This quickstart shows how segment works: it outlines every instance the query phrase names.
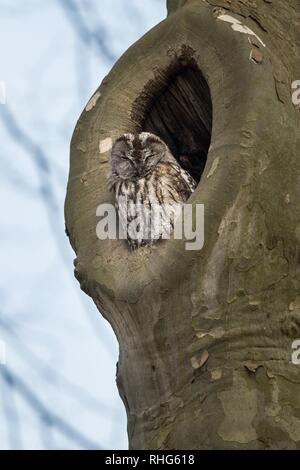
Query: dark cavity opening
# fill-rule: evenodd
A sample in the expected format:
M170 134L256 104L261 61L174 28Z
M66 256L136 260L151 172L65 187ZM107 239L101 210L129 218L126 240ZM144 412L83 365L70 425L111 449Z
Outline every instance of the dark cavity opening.
M211 140L212 126L212 102L209 87L203 75L195 63L184 64L180 62L170 72L163 75L158 73L157 84L154 79L151 84L152 94L144 111L144 118L141 130L154 133L164 140L181 166L189 172L197 182L199 182L204 169Z

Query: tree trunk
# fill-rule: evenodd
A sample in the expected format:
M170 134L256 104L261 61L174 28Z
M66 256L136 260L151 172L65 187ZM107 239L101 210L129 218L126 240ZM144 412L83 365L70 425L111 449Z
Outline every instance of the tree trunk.
M83 111L74 133L71 146L71 165L66 204L66 222L72 245L77 255L75 273L83 290L91 296L102 314L112 325L120 345L120 355L117 371L117 383L127 411L130 449L300 449L300 366L292 364L292 342L300 336L300 249L300 207L299 111L292 102L292 82L300 78L300 3L295 0L190 0L169 0L168 18L143 37L122 56ZM123 240L98 240L96 236L96 207L102 203L113 203L113 196L107 189L106 176L110 166L109 153L113 140L123 133L155 129L179 154L185 150L190 160L199 147L199 133L205 135L201 157L204 168L199 185L191 198L192 204L205 204L205 244L201 251L185 251L185 240L171 240L130 252ZM172 87L177 87L178 110L167 109Z

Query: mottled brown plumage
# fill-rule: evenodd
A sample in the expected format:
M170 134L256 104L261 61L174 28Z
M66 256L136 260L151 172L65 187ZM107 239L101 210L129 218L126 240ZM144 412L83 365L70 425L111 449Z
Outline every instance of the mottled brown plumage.
M161 238L169 238L178 209L189 197L197 185L191 175L181 168L165 143L156 135L145 132L137 135L125 134L117 139L113 146L111 157L112 168L109 177L109 186L114 191L121 224L126 233L129 244L133 249L143 245L148 245Z

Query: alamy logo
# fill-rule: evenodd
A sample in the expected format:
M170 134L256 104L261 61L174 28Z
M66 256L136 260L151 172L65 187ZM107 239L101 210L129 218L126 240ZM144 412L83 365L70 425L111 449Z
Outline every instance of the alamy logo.
M0 104L5 105L6 103L6 85L4 81L0 81Z
M113 204L103 204L99 205L96 212L96 216L101 218L96 227L96 232L98 239L102 240L109 239L113 240L118 239L128 239L137 241L146 240L155 241L161 239L186 239L185 250L202 250L204 243L204 204L198 204L194 205L190 204L153 204L149 207L142 204L135 204L124 197L124 200L119 199L120 210L118 212Z
M292 89L295 90L292 95L292 101L295 106L300 106L300 80L297 80L292 83Z
M6 343L4 341L0 340L0 366L6 364Z
M292 352L292 363L295 365L300 365L300 339L296 340L292 343L293 354Z

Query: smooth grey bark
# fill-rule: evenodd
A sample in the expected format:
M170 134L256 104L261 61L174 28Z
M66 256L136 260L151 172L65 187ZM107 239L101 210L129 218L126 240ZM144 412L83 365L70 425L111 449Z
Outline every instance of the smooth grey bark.
M100 311L113 327L120 345L120 357L117 370L117 383L127 411L130 447L136 449L300 449L300 368L291 362L291 343L300 336L300 249L300 211L299 110L292 104L291 83L299 78L300 50L300 7L297 1L246 0L235 2L223 0L170 1L168 5L169 17L143 37L123 55L103 82L81 116L74 132L71 147L71 163L66 204L66 222L71 242L77 256L75 272L82 289L92 297ZM157 96L174 64L184 68L191 60L204 75L209 86L213 105L212 138L205 169L191 202L205 204L205 245L201 251L185 251L185 241L171 240L150 248L130 252L123 241L98 240L96 236L96 207L100 204L114 201L106 186L111 142L123 132L142 131L150 100Z

